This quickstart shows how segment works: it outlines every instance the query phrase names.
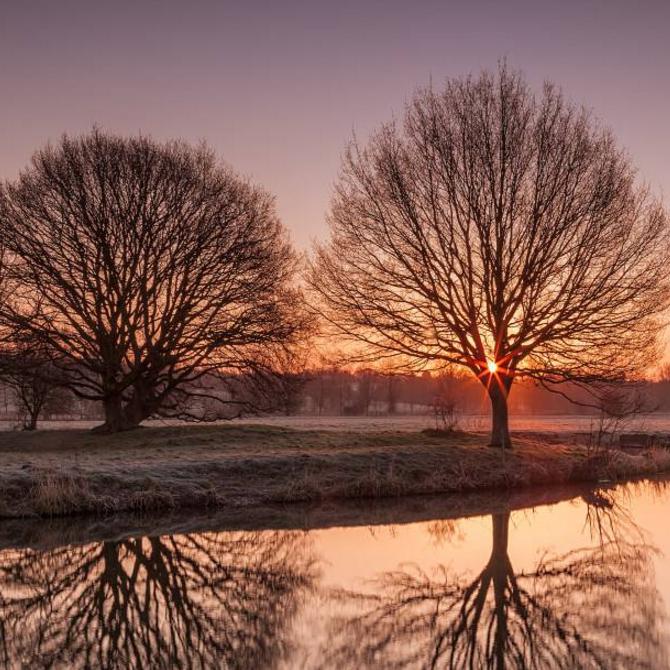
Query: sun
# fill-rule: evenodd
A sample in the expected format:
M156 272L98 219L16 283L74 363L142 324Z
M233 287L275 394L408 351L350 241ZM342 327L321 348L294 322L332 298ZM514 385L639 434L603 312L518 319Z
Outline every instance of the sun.
M495 361L489 360L487 360L487 367L489 371L491 374L495 374L498 370L498 366Z

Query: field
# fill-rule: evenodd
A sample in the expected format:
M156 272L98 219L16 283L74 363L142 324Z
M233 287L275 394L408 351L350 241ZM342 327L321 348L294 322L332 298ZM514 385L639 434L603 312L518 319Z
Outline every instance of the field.
M183 509L190 508L243 508L259 504L319 501L330 499L377 498L410 495L521 488L580 481L616 480L670 470L670 451L662 449L598 452L588 449L578 431L556 430L556 423L542 431L516 431L514 450L503 452L487 447L485 433L472 431L445 435L425 434L410 420L371 419L322 419L317 427L312 419L277 419L249 424L153 426L112 436L93 435L84 429L43 430L32 433L4 431L0 435L0 516L11 517ZM424 416L419 424L423 429L431 422Z
M249 424L291 428L299 430L315 430L363 432L393 431L414 432L435 427L435 419L431 415L417 415L391 416L381 415L357 416L270 416L219 422L210 425L228 426ZM544 433L587 433L597 429L598 417L589 415L551 414L543 415L519 414L510 416L510 426L513 431ZM634 418L620 427L625 432L657 432L670 433L670 412L656 412ZM488 428L490 419L488 414L467 414L458 417L458 427L465 432L485 432ZM38 425L42 430L65 429L90 429L102 421L43 421ZM181 426L184 422L165 420L149 420L144 425L149 427ZM0 432L14 430L16 422L0 421Z

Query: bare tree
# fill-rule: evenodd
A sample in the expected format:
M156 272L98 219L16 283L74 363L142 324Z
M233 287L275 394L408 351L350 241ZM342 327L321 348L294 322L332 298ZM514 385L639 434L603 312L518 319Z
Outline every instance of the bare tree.
M193 148L181 142L157 143L145 137L123 138L96 131L79 138L64 137L57 146L40 149L16 182L5 184L0 195L0 231L7 250L7 275L12 297L0 309L0 322L7 328L58 352L70 388L80 397L104 402L106 431L134 428L144 419L161 410L178 391L185 392L198 379L214 370L238 379L257 367L266 347L289 345L303 324L296 292L290 285L297 261L275 212L273 197L219 165L207 147Z
M64 378L52 351L33 343L15 343L10 347L6 347L0 354L0 379L13 393L19 415L24 430L35 430L40 415L51 408L68 409L71 396L62 385Z
M589 437L588 448L596 451L609 448L616 439L621 439L621 433L625 428L645 414L648 414L656 409L642 389L632 385L619 386L615 385L609 385L599 390L596 396L599 412L591 429Z
M318 248L308 279L316 296L315 307L332 329L356 345L360 359L391 359L400 367L437 368L453 364L470 369L486 387L492 406L492 446L509 446L507 398L515 376L526 376L550 385L568 380L578 383L628 379L655 359L659 314L668 302L668 230L664 209L638 181L628 156L618 149L612 134L593 120L589 112L571 105L553 85L546 84L541 95L534 95L521 77L502 66L497 74L448 81L443 90L420 90L405 110L403 123L387 123L362 148L355 140L346 151L341 176L335 189L330 218L331 242Z
M278 371L277 376L279 388L278 401L279 407L286 416L290 416L299 412L304 398L304 392L306 384L311 380L310 374L305 367L300 369Z
M435 426L436 430L444 432L452 432L456 430L458 426L458 401L457 403L458 392L457 388L458 378L450 371L446 371L438 376L435 380L435 388L431 404L432 412L435 418Z

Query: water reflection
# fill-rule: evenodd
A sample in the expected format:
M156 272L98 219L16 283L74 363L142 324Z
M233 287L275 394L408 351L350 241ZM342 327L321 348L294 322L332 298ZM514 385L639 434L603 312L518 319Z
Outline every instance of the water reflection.
M599 668L668 668L662 603L654 582L651 549L619 500L602 490L586 496L587 524L598 540L595 547L575 549L560 555L545 555L531 571L515 572L509 553L510 513L492 514L491 554L475 578L452 573L443 564L429 574L416 566L385 573L374 579L372 592L340 591L334 594L345 614L336 616L330 627L330 636L323 650L323 667L426 668Z
M2 645L0 649L6 667L71 667L138 668L227 667L234 668L271 667L290 653L290 624L303 599L313 586L316 573L309 540L303 532L240 532L129 539L41 551L27 549L3 551L0 555L0 610Z
M666 492L648 485L629 496L623 488L573 491L532 513L507 511L481 516L484 503L488 510L532 506L524 496L522 505L476 500L476 520L445 514L444 499L405 500L383 510L384 523L379 524L379 510L338 513L335 508L314 510L318 517L303 517L309 531L295 530L295 516L285 519L275 510L271 517L276 529L195 532L177 519L157 520L150 535L132 519L116 521L136 530L119 533L120 540L100 539L120 531L96 523L64 536L67 525L4 525L0 530L0 543L28 543L32 548L0 549L0 666L11 668L71 667L78 668L380 668L566 668L668 668L666 620L652 565L658 554L636 522L640 509L628 503L660 496L664 500L652 518L662 518L668 503ZM571 526L557 541L559 551L548 551L546 527L562 522ZM484 536L479 535L482 519L488 520ZM401 554L417 564L402 564Z

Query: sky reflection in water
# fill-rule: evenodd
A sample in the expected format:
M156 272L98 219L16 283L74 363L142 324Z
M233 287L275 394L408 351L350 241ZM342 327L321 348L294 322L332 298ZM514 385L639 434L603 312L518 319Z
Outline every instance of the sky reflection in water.
M73 544L59 546L53 525L25 526L0 526L0 600L0 666L5 667L153 667L464 668L668 668L667 607L670 596L670 543L663 523L670 511L670 490L664 482L583 491L556 504L509 511L510 504L490 503L493 513L458 519L447 510L438 516L409 501L396 503L398 524L350 526L357 519L333 513L324 529L307 514L301 528L277 529L253 529L161 534L100 541L100 526L68 535ZM378 518L363 511L357 521L367 524Z

